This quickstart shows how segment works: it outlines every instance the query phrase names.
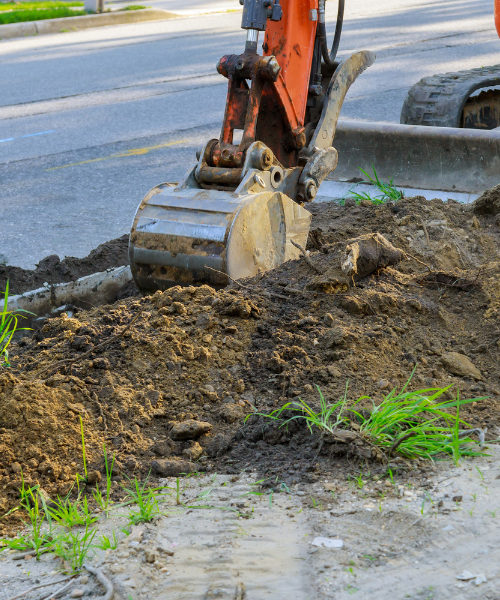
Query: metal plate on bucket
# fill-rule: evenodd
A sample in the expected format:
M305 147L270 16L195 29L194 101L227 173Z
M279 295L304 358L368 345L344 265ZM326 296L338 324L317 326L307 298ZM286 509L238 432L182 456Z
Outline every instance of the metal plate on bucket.
M153 189L140 204L133 222L129 247L131 270L137 284L142 291L162 289L178 284L199 284L206 283L216 286L224 286L229 282L226 273L233 279L252 276L275 267L287 260L298 257L299 252L290 242L291 238L305 246L310 226L311 214L284 194L270 191L253 194L237 195L231 192L190 188L177 189L164 184Z

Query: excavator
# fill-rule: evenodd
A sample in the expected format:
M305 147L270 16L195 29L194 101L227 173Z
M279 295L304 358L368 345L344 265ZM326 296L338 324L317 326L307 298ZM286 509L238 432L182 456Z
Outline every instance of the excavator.
M359 181L359 167L375 167L380 177L393 178L399 185L472 193L497 185L500 166L500 134L495 129L500 114L497 91L485 91L474 97L476 90L500 84L500 67L427 78L415 85L409 92L402 111L401 124L373 122L338 121L342 105L352 83L376 60L374 53L363 49L341 60L337 59L344 14L344 0L339 0L333 46L328 45L325 21L325 0L239 0L243 7L241 28L247 31L243 54L222 56L216 71L228 80L226 107L219 139L210 139L197 151L196 160L179 183L163 183L153 188L141 202L134 217L129 242L130 265L135 282L142 292L149 293L176 285L198 285L206 283L216 287L269 270L290 259L298 258L306 245L311 219L307 206L314 199L323 180L334 177L339 181ZM497 24L500 33L500 0L496 0Z

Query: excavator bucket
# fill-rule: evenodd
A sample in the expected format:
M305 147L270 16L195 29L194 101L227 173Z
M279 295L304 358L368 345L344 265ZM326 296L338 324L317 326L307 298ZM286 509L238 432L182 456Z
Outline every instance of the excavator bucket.
M293 243L305 247L310 226L311 214L283 193L274 191L261 191L258 182L241 193L200 189L172 185L167 183L153 188L140 204L133 223L129 248L131 269L137 285L144 292L167 288L176 284L208 283L215 286L226 286L229 280L250 277L273 268L289 259L298 258L300 251Z

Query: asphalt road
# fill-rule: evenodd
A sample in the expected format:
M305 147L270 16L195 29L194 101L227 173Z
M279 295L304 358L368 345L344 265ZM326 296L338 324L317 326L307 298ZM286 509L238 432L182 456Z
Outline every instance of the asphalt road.
M83 256L99 244L127 232L140 199L150 188L161 181L176 181L194 160L195 149L208 137L217 137L225 105L226 81L214 71L216 62L222 54L242 52L245 35L240 28L241 15L237 11L4 41L0 43L0 216L3 227L0 253L6 255L10 264L30 268L47 254ZM342 117L397 122L408 87L426 75L499 63L500 42L494 29L491 0L355 0L348 2L341 54L367 48L376 51L378 61L352 86L342 112ZM335 1L329 1L328 10L330 37L334 26ZM151 1L147 5L173 8L173 0Z

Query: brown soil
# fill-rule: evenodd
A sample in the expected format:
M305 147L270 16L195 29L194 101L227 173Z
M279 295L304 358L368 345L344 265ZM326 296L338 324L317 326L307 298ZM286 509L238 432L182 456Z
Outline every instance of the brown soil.
M15 505L22 474L28 483L39 481L49 494L68 492L77 472L83 473L79 416L83 419L89 468L103 471L102 444L117 455L116 476L146 476L152 467L157 473L174 468L164 460L199 461L199 469L235 472L254 467L272 479L291 483L302 478L312 481L336 467L348 468L348 462L375 458L370 449L345 441L325 447L298 422L285 431L253 417L244 425L244 416L253 410L268 412L297 397L318 404L317 384L327 399L339 399L349 381L348 398L370 395L376 403L394 386L402 386L418 363L412 386L417 389L455 384L463 397L487 397L465 407L462 416L471 424L491 430L500 424L499 312L500 308L500 231L492 215L476 215L467 207L456 203L428 202L419 197L401 200L397 205L340 207L334 204L313 205L313 229L309 238L310 260L292 261L275 270L218 292L208 286L171 289L146 298L133 298L78 314L78 318L58 317L49 321L30 339L25 339L11 349L12 370L0 376L0 511ZM356 282L338 283L340 253L347 239L377 231L407 255L405 261ZM193 430L178 424L190 419L207 422L213 427L195 440L182 438L178 431ZM76 358L112 338L113 342L69 366L57 364L59 360ZM122 337L114 338L141 311L138 318Z
M41 287L44 283L55 284L76 281L78 278L108 269L129 264L128 251L128 235L123 236L100 245L84 258L67 257L62 260L56 255L47 256L39 262L35 270L29 270L18 267L0 264L0 290L5 290L6 284L9 280L9 291L10 295L20 294Z

